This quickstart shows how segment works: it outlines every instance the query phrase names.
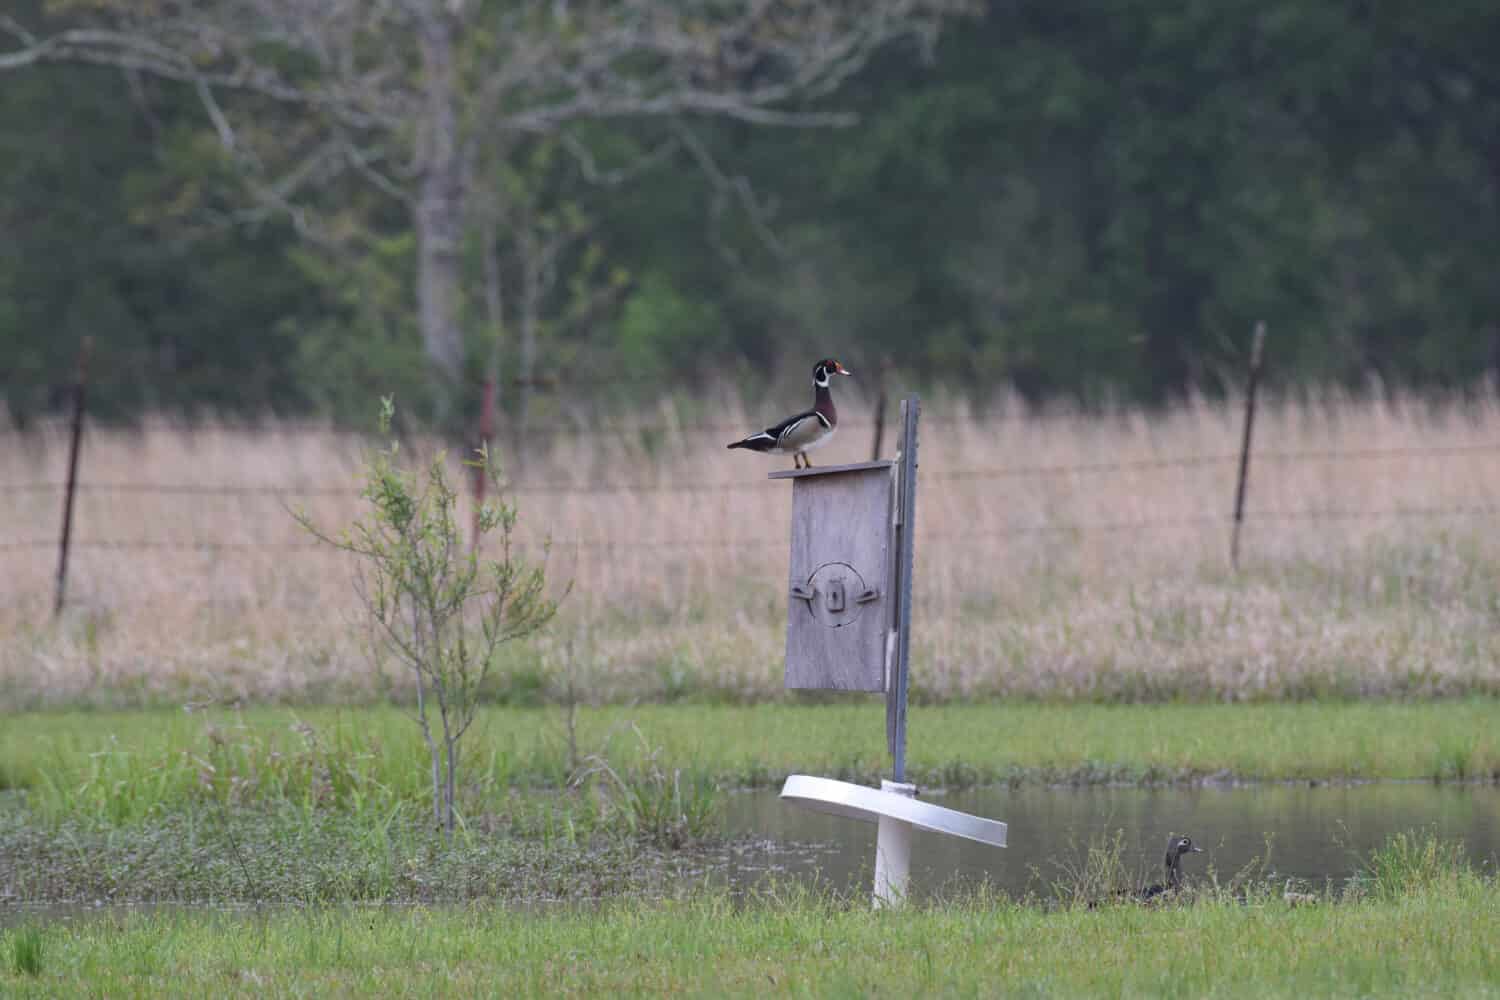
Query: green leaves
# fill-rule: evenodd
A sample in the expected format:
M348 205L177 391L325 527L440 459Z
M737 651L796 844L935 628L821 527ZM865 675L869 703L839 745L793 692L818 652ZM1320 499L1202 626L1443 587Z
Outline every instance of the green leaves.
M502 644L528 638L546 626L556 614L559 600L548 595L545 559L533 563L519 554L513 536L519 520L516 507L504 499L505 483L486 446L463 464L485 475L498 498L479 509L471 548L466 546L458 516L459 495L448 478L446 453L438 452L421 472L400 467L397 441L367 457L363 495L371 508L336 539L322 531L303 513L296 517L315 536L360 558L359 593L381 639L381 652L395 657L413 673L418 695L417 719L431 756L435 819L451 831L455 822L455 795L459 743L474 719L480 690ZM379 420L382 433L388 433L396 413L392 396L381 399ZM499 556L487 558L485 543L490 539ZM436 702L436 729L432 724L429 703Z

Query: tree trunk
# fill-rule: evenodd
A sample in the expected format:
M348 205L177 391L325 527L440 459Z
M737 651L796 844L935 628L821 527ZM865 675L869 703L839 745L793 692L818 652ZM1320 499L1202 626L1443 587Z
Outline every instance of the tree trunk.
M443 819L441 792L442 788L439 751L432 734L426 707L423 675L419 667L416 671L418 721L429 753L432 773L433 805L435 822L441 826Z
M420 328L426 352L438 382L438 407L441 415L449 411L462 377L465 345L457 317L461 283L460 258L464 194L461 162L458 153L458 129L451 29L443 14L432 11L421 26L421 46L427 101L422 169L413 221L418 235L418 299Z
M446 828L449 836L454 832L456 814L456 783L455 778L457 766L458 740L453 736L447 736L446 805Z

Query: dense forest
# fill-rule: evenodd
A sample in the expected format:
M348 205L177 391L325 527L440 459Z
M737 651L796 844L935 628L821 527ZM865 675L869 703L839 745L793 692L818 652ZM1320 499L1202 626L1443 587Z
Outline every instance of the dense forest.
M1215 393L1239 379L1255 322L1271 330L1271 377L1285 383L1465 387L1500 369L1500 5L1474 0L1429 5L1350 0L1118 0L1086 7L1033 0L903 7L921 29L860 38L864 49L801 90L762 85L789 60L784 37L809 25L756 25L752 43L715 36L715 56L672 68L677 104L599 105L591 112L554 80L545 55L527 69L528 45L565 44L575 70L608 33L606 5L474 3L432 34L420 19L362 28L354 62L389 59L388 73L360 70L372 89L397 75L428 96L434 67L451 74L458 97L448 104L334 104L328 68L246 20L277 8L272 0L231 2L211 55L171 64L146 48L107 50L47 40L80 27L142 32L166 48L182 38L125 3L55 4L24 0L0 27L0 392L16 420L59 406L83 337L95 338L91 408L119 418L154 409L368 415L375 390L427 393L444 364L468 393L497 371L506 408L524 407L535 386L576 384L638 400L723 377L749 389L825 353L867 370L880 361L978 393L1004 384L1033 399L1161 401L1188 390ZM470 157L446 176L465 198L448 246L460 274L451 321L463 343L437 348L422 326L433 300L432 171L395 155L406 144L428 156L447 112ZM191 68L220 58L239 29L296 97ZM766 97L721 114L719 78ZM493 108L473 101L516 79ZM835 0L775 8L848 10Z

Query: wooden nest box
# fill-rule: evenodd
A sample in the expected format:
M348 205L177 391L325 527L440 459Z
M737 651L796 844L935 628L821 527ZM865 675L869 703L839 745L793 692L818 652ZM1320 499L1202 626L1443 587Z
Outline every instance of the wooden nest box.
M882 692L889 689L888 647L897 625L891 595L896 591L894 519L896 485L895 462L882 460L855 464L775 472L770 477L793 479L789 604L785 676L786 688Z

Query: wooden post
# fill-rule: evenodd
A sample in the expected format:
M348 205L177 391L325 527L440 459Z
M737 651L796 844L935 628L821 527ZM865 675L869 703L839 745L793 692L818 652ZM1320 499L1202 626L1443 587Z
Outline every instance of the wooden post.
M483 384L479 431L480 446L487 449L493 437L494 429L496 385L493 377L487 377ZM471 548L477 551L480 541L480 518L485 496L488 472L485 467L475 467L474 472L473 498L474 502Z
M54 607L54 618L62 613L65 601L67 566L70 546L77 473L85 406L87 371L93 344L92 337L85 336L81 346L74 389L73 410L68 470L66 484Z
M1247 381L1246 403L1231 535L1230 559L1232 569L1237 570L1240 532L1244 510L1258 384L1261 370L1265 329L1265 322L1257 322L1255 327Z
M888 358L883 358L877 376L878 381L876 401L874 411L874 429L871 456L871 461L876 461L880 459L882 450L885 418L885 413L887 406L886 377L890 362Z
M893 590L893 627L895 631L894 660L887 697L887 720L888 740L893 760L893 780L899 784L905 781L906 724L909 677L909 655L911 620L911 601L914 555L915 505L917 460L917 430L920 407L919 397L915 395L901 404L902 424L897 469L895 582Z

